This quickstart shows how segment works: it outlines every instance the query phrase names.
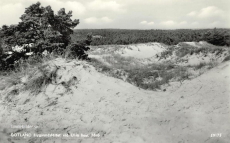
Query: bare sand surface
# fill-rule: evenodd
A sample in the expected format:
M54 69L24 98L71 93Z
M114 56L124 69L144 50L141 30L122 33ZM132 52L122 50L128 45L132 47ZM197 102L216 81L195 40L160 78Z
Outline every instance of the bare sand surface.
M148 43L144 43L125 45L111 45L95 46L91 46L91 50L90 55L98 55L98 53L101 57L101 55L106 56L110 54L118 54L125 57L133 57L138 59L142 59L149 58L155 56L160 53L167 49L168 46L164 44L156 42L152 42Z
M188 44L188 45L200 48L206 46L212 46L214 45L207 43L209 42L203 41L199 41L201 42L180 42L183 43Z
M122 55L122 56L133 57L137 58L138 59L149 58L155 56L155 55L160 53L164 51L166 48L166 46L160 43L146 43L144 44L138 44L132 45L128 45L119 51L118 53Z
M60 67L57 73L57 84L51 84L38 95L30 95L28 91L21 92L16 96L12 98L12 102L4 102L8 91L16 87L11 87L0 91L1 96L0 105L0 143L24 143L28 142L33 143L90 143L94 142L107 143L229 143L230 139L230 115L229 111L230 99L230 62L226 62L198 77L190 81L185 81L179 88L172 91L160 92L148 91L140 89L119 79L107 76L98 72L91 66L85 62L73 61L66 61L62 59L57 59L52 62ZM33 137L33 133L40 134L50 133L65 134L89 134L89 137L51 137L45 138ZM26 133L32 133L32 137L11 137L11 133ZM27 125L36 126L36 128L22 129L17 129L10 127L13 125ZM92 132L101 136L98 137L91 137ZM70 86L66 87L64 83L69 83ZM217 136L221 134L221 137L212 137L213 135Z

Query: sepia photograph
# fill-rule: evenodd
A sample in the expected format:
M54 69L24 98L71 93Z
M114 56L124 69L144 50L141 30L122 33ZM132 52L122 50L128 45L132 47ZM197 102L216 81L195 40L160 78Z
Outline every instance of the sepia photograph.
M230 143L230 0L225 0L0 0L0 143Z

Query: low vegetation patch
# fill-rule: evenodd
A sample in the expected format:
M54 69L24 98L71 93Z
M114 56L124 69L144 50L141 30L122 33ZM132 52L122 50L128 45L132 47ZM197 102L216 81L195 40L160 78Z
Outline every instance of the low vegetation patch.
M149 89L151 90L160 89L161 85L168 84L169 82L174 80L179 81L187 79L189 79L189 73L188 73L186 68L184 67L176 66L169 64L152 64L148 65L145 65L147 66L141 68L137 68L133 70L129 70L126 72L130 73L128 75L127 81L128 81L131 83L135 84L135 85L144 89Z
M92 58L90 63L99 71L108 75L127 81L132 84L138 87L145 89L153 90L160 89L162 85L168 84L174 81L183 82L184 80L188 80L200 75L206 71L216 66L218 64L214 61L206 62L202 62L196 65L187 65L185 66L177 65L172 62L164 62L148 64L143 64L139 60L132 57L125 57L118 54L112 54L107 56L103 56L99 59L100 58ZM212 51L217 54L221 50L217 47L208 51ZM193 49L185 54L192 52L190 51L196 52L201 51ZM203 50L205 51L208 49L204 48ZM183 50L184 53L187 50ZM202 47L201 50L202 53Z
M145 65L141 64L137 61L130 57L124 57L117 55L112 55L114 56L103 58L106 60L104 61L95 58L91 59L91 64L99 71L114 77L128 81L128 82L137 86L141 88L146 89L154 90L158 89L163 85L168 83L173 80L182 80L189 79L189 72L187 72L187 68L166 63L162 64L151 64Z
M8 97L13 97L11 96L16 95L21 91L26 90L28 90L35 94L40 92L42 88L43 88L51 82L51 77L52 77L56 74L50 74L49 68L46 68L43 64L57 57L52 55L42 56L38 55L35 55L31 56L27 59L21 59L14 63L14 69L6 71L2 71L0 77L1 75L2 80L4 80L4 86L8 88L13 86L18 88L13 88L12 91L9 91L8 95L11 95Z
M181 58L187 55L199 54L203 54L205 57L208 53L215 54L217 56L221 54L225 51L227 51L227 48L222 47L218 46L213 46L215 45L209 46L204 46L200 47L200 48L189 45L187 44L182 43L178 44L178 46L171 46L166 50L161 53L159 57L161 59L165 59L170 58L173 54L174 56L174 53L177 58Z

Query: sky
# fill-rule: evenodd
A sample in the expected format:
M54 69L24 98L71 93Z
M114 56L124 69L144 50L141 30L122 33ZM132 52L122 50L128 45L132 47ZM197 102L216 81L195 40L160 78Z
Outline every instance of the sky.
M50 5L55 12L64 7L68 11L73 10L73 15L72 19L80 19L80 24L74 29L103 29L107 28L124 29L185 29L218 28L230 28L230 0L40 0L42 6L46 6ZM19 17L23 14L26 8L35 3L39 0L0 0L0 26L5 25L17 24L20 21Z

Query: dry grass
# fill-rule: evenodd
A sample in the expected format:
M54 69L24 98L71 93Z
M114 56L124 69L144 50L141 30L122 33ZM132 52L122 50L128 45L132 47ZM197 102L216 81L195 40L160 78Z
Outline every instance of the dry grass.
M39 67L38 70L39 72L38 73L34 73L35 75L35 77L31 78L25 85L24 90L28 90L35 94L37 94L42 91L42 89L48 85L52 81L50 76L47 75L48 71Z
M50 83L51 79L55 74L50 74L44 66L43 64L46 62L55 58L53 55L43 56L38 56L34 55L36 56L32 56L25 60L21 59L15 63L15 67L13 70L9 71L1 72L1 79L4 80L4 85L2 86L6 87L1 89L4 89L8 87L15 86L19 87L17 88L19 89L14 89L8 93L9 97L15 95L17 95L13 93L18 93L21 91L25 90L29 90L33 93L39 93L41 90L43 88L48 84ZM17 92L14 91L18 90L17 91Z
M113 71L113 67L109 66L103 62L99 60L96 58L91 58L91 60L90 64L94 66L98 71L103 72L109 72Z
M161 59L165 59L173 55L174 52L178 59L179 58L186 56L186 55L201 54L201 53L205 55L208 53L211 53L216 55L217 56L227 50L227 48L225 48L217 46L211 45L213 46L204 46L200 48L196 47L186 44L180 43L179 47L174 46L170 46L167 50L161 53L160 58Z

